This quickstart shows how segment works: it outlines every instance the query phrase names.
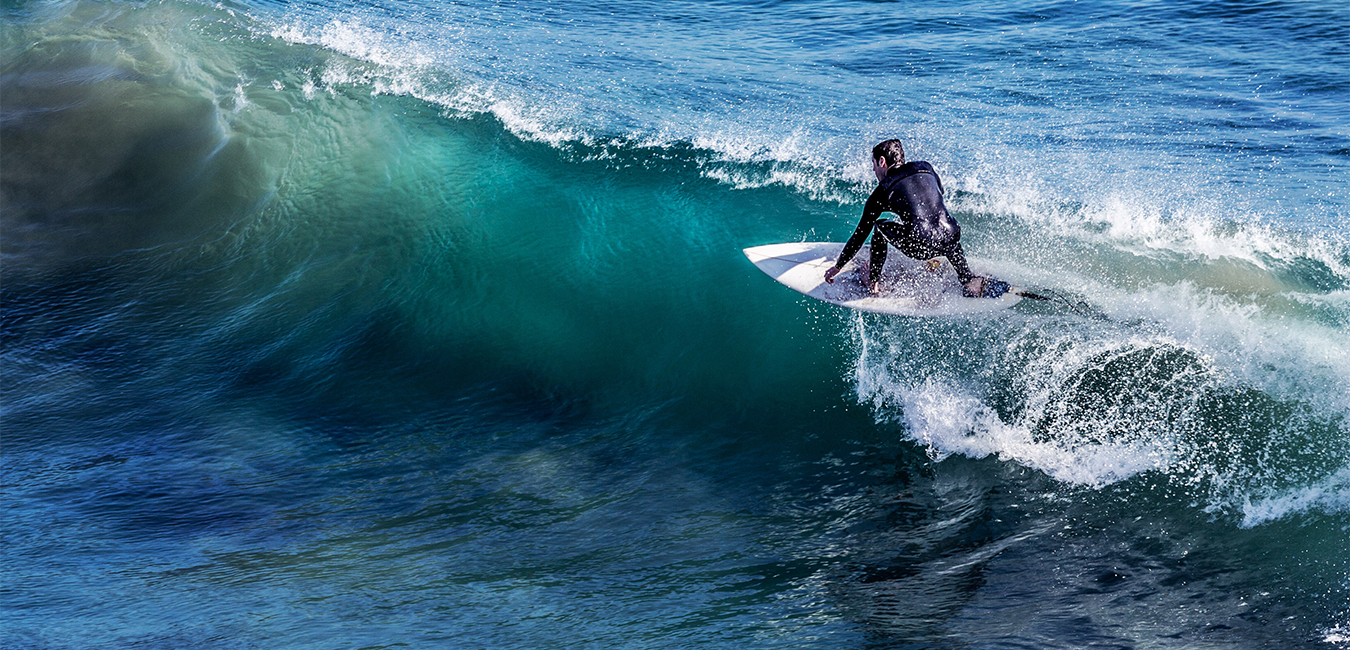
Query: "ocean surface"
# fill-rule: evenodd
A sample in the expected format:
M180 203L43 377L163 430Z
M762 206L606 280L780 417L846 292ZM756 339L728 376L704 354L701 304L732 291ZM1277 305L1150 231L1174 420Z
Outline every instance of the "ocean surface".
M4 649L469 648L1350 649L1350 5L1343 0L1011 1L716 0L6 1L0 4L0 641ZM740 249L783 241L843 241L873 185L868 150L890 136L940 172L967 251L997 276L1066 296L1068 304L1025 303L986 319L921 319L857 314L799 296L752 267Z

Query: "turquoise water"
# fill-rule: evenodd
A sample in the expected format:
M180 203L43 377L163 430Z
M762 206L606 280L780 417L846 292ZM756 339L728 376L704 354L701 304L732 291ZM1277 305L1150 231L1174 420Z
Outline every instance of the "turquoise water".
M1016 3L1000 7L811 0L797 3L200 3L194 2L6 2L0 42L0 249L3 258L0 645L7 648L655 647L928 648L1340 648L1350 643L1350 240L1346 166L1350 159L1350 9L1338 3ZM988 260L998 275L1084 302L1078 311L1028 302L987 321L912 319L857 314L805 299L754 270L739 250L778 241L845 239L870 188L869 147L892 135L941 172L969 254Z

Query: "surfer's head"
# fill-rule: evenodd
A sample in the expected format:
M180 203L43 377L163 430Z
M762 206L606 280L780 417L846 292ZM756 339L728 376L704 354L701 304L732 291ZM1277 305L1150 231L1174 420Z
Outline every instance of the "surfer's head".
M888 139L877 144L872 151L874 171L879 181L884 178L888 170L905 163L905 155L901 141L897 139Z

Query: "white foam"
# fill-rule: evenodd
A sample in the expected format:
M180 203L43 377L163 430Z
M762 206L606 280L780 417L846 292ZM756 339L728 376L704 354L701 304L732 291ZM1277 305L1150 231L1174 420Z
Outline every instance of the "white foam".
M939 460L951 453L977 458L993 455L1042 471L1058 480L1078 485L1099 486L1116 482L1147 470L1167 468L1174 453L1165 446L1143 441L1100 443L1072 439L1041 441L1035 439L1031 430L1024 423L1006 423L978 397L953 385L930 380L915 388L897 387L907 426L917 441L928 446L935 459Z
M706 166L700 173L706 177L721 182L737 190L752 189L777 185L793 189L807 195L811 199L824 202L846 203L856 196L846 188L840 188L830 177L801 168L782 168L776 167L763 171L752 171L742 168L723 166Z
M249 105L245 89L245 83L242 82L237 84L232 97L232 105L231 112L236 114Z
M1100 354L1100 345L1077 350L1057 348L1048 352L1024 378L1031 389L1028 406L1016 421L1006 422L978 393L976 388L951 379L894 367L891 361L906 352L875 339L860 327L862 353L855 368L859 398L873 405L882 421L900 417L906 425L906 435L929 448L930 455L937 461L955 453L977 459L992 455L1030 467L1066 483L1095 487L1110 484L1149 470L1165 470L1177 460L1178 448L1172 437L1151 435L1108 436L1099 434L1120 424L1109 414L1085 426L1062 428L1047 436L1038 437L1033 429L1053 406L1066 380Z
M1330 513L1341 513L1350 512L1350 467L1346 467L1327 479L1310 486L1289 489L1267 497L1247 500L1242 506L1242 527L1249 528L1294 515L1314 510Z
M1271 492L1291 472L1300 472L1308 444L1323 445L1328 454L1342 453L1335 440L1303 439L1301 435L1326 436L1323 424L1350 415L1350 344L1339 329L1294 318L1274 318L1261 306L1182 283L1129 292L1099 288L1114 322L1097 325L1044 319L1002 324L1003 336L990 339L989 364L1003 369L959 379L936 370L930 346L911 329L892 328L886 322L857 320L858 359L854 370L859 400L872 405L880 421L903 421L906 436L925 446L936 461L953 454L979 458L992 455L1030 467L1068 484L1098 487L1156 470L1198 490L1192 496L1209 511L1235 514L1244 526L1255 526L1303 511L1343 512L1350 509L1350 468L1314 483ZM1296 406L1286 431L1216 431L1197 439L1194 424L1215 418L1195 396L1228 394L1254 387L1275 400ZM1086 372L1108 377L1113 384L1090 390L1138 390L1119 402L1109 398L1088 411L1076 400ZM994 387L1015 394L1020 402L1011 421L994 409L986 396ZM1120 372L1139 372L1134 379Z
M354 59L351 63L340 59L328 60L317 83L307 81L301 91L310 100L321 85L331 96L342 86L366 86L373 95L408 96L442 107L457 115L485 113L497 117L510 132L523 139L558 145L570 142L592 142L590 134L565 124L572 113L565 104L553 103L546 107L537 107L508 93L503 94L495 83L474 80L472 76L456 68L453 48L436 56L427 53L426 47L399 40L379 27L370 27L355 19L335 19L316 29L293 21L274 28L268 35L291 43L319 46ZM454 71L454 79L446 80L446 70Z
M1169 285L1155 285L1139 291L1118 293L1106 300L1105 308L1110 315L1121 320L1143 320L1205 355L1223 371L1244 384L1254 386L1274 396L1311 403L1328 413L1350 414L1350 342L1343 331L1327 325L1282 314L1270 314L1266 308L1238 297L1219 294L1184 281Z
M1350 648L1350 622L1337 625L1325 631L1324 642L1342 648Z
M1217 218L1226 211L1220 206L1210 205L1203 210L1194 208L1163 218L1160 210L1153 208L1145 215L1129 214L1140 210L1119 204L1094 210L1093 218L1109 224L1107 235L1113 246L1139 253L1170 252L1178 255L1216 260L1225 259L1240 260L1261 269L1272 270L1275 264L1288 263L1303 259L1313 260L1327 267L1343 281L1350 281L1350 267L1344 263L1336 245L1323 238L1301 233L1281 232L1250 215L1247 222Z
M296 22L281 25L272 30L271 36L291 43L317 45L356 59L391 68L425 68L434 63L434 58L423 53L420 48L410 47L391 38L379 27L371 28L356 20L331 20L316 30Z

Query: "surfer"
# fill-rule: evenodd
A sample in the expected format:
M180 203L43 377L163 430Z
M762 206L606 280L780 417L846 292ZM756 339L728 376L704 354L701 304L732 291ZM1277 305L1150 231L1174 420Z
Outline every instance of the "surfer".
M944 206L941 182L931 165L923 160L906 163L902 142L896 138L878 143L872 150L873 169L879 184L867 200L859 223L834 264L824 275L826 282L832 283L845 264L857 253L873 229L867 285L871 293L879 294L882 268L885 262L889 243L911 258L930 261L935 266L937 257L946 257L955 269L966 296L983 296L985 278L974 275L969 268L960 241L960 227ZM900 220L881 219L882 212L894 213Z

